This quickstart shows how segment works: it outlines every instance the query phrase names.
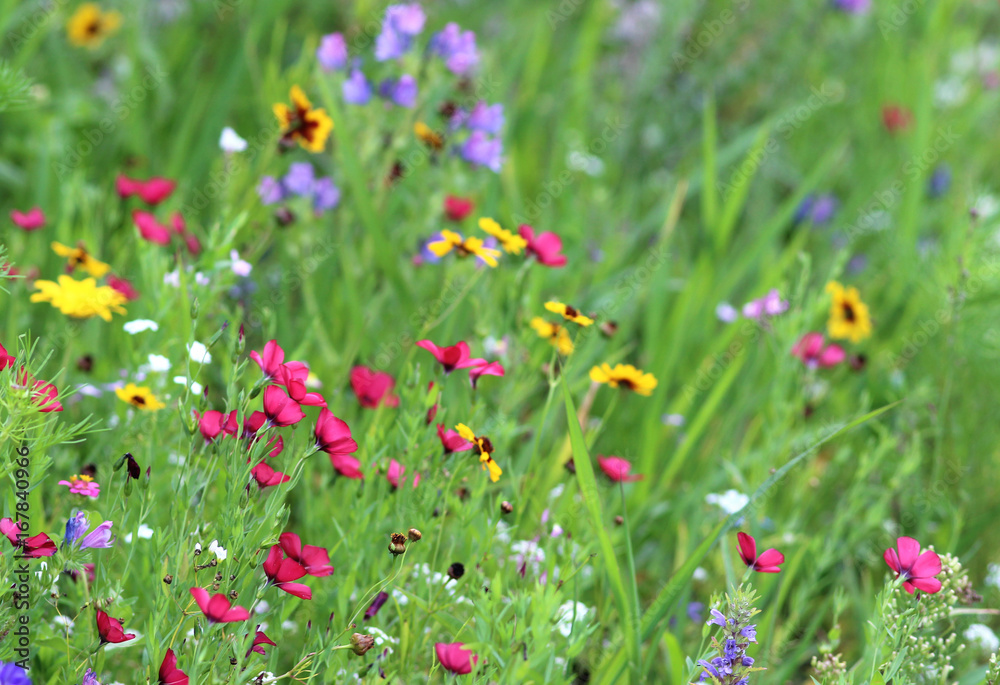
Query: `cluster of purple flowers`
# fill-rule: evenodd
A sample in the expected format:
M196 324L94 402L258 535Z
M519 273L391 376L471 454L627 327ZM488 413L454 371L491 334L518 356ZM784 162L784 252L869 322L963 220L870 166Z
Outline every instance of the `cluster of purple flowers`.
M263 176L257 190L263 204L269 205L281 202L293 196L310 198L315 212L320 214L337 206L340 199L340 191L335 185L330 177L315 178L313 166L309 162L291 163L288 173L280 180L270 176Z
M871 0L833 0L832 4L837 9L850 14L861 14L867 12L869 9L871 4Z
M433 36L429 48L432 53L441 57L445 62L446 67L453 73L460 76L469 76L479 64L479 56L476 44L475 33L471 30L463 32L456 23L452 22L447 24L443 30Z
M469 131L469 135L458 149L459 155L470 164L487 167L495 172L499 172L502 164L503 146L499 134L504 122L503 104L488 105L485 101L480 101L469 111L458 109L452 117L450 123L451 132L456 132L464 128Z
M68 519L65 530L64 543L65 547L72 547L79 540L79 549L98 548L110 548L115 539L111 531L114 522L105 521L94 529L90 534L86 534L89 527L89 521L83 512L74 510L72 516Z
M697 663L704 668L700 678L702 682L708 680L725 685L746 685L749 681L748 669L754 664L754 659L746 654L746 649L750 643L756 643L756 625L742 619L742 612L738 612L734 618L728 618L716 609L712 609L708 625L718 625L724 629L721 642L713 637L713 643L719 651L719 655L710 660L701 659Z

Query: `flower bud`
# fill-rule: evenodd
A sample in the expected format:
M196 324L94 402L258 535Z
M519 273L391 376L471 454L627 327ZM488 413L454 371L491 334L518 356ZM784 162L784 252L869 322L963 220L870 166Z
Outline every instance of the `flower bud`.
M399 555L405 552L405 545L408 538L400 533L393 533L391 536L391 541L388 550L394 555Z
M464 565L460 562L456 562L448 567L447 573L448 577L454 580L458 580L464 575L465 571Z
M196 297L191 305L190 312L190 318L193 320L197 320L199 313L199 301Z
M507 501L503 501L501 504L501 512L505 515L513 513L513 507L511 503Z
M173 580L173 575L167 574L169 575L164 576L163 581L164 583L169 585L172 584Z
M358 633L353 633L350 640L352 650L357 656L362 656L374 646L374 636Z
M418 530L414 528L410 528L408 532L408 539L413 542L419 541L422 537L422 533Z

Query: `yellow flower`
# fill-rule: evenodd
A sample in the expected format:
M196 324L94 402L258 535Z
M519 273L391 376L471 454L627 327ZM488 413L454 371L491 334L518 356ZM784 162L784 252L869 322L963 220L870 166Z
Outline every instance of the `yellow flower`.
M650 396L657 385L657 380L652 374L643 372L630 365L617 364L613 369L609 364L605 363L592 368L589 375L592 381L599 383L606 383L615 388L622 386L644 396Z
M99 278L105 275L110 269L109 265L98 260L90 255L84 247L82 241L75 249L55 241L51 243L52 250L60 256L68 258L68 266L70 271L79 266L92 276Z
M122 16L119 12L113 11L103 12L96 3L85 3L79 7L67 23L67 30L69 41L74 45L79 47L98 48L106 38L116 31L121 26Z
M479 219L478 224L481 230L494 237L499 241L505 252L512 254L520 254L527 245L527 241L519 235L511 233L509 230L501 228L499 224L491 218L485 217Z
M472 443L476 448L479 454L483 470L488 470L491 482L497 482L502 474L501 469L492 458L491 454L493 453L494 449L491 442L488 437L482 436L476 436L472 430L464 424L460 424L456 425L456 430L462 438Z
M147 387L137 386L133 383L129 383L123 388L118 388L114 391L120 399L142 410L151 411L155 411L164 408L166 405L158 400Z
M273 111L282 126L283 141L298 142L302 147L311 152L317 153L322 151L334 126L333 122L324 109L314 109L311 103L299 86L295 85L291 89L290 93L294 109L282 103L273 104Z
M35 281L35 286L40 292L31 295L30 300L34 302L49 302L64 314L77 318L88 318L99 316L106 321L110 321L112 312L124 314L125 310L123 306L127 301L126 297L110 286L97 286L94 278L88 278L78 281L67 275L60 275L57 283L45 280Z
M828 322L828 329L832 339L848 339L852 342L856 343L870 336L872 331L872 325L868 307L861 301L859 293L855 287L845 288L837 281L832 281L827 284L826 289L832 296L830 315Z
M474 255L480 258L491 267L495 268L498 264L496 257L501 254L499 250L484 247L482 239L472 237L465 239L458 233L448 230L442 230L440 240L429 243L426 247L439 257L443 257L455 249L460 257Z
M547 340L554 346L555 346L560 354L567 356L574 351L574 345L572 340L565 328L559 324L551 323L539 317L534 317L530 322L530 326L537 332L540 337Z
M594 319L588 317L583 315L577 310L570 306L560 302L550 301L545 304L545 308L549 311L562 315L566 319L584 327L590 326L594 323Z
M432 129L424 122L419 121L414 124L414 133L422 142L435 151L443 149L444 144L444 140L443 136Z

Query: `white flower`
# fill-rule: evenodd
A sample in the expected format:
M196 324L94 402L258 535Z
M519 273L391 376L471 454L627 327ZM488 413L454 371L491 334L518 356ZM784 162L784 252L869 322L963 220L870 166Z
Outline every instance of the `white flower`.
M144 319L140 319L125 323L123 327L126 332L132 335L148 330L157 331L158 329L158 325L155 321Z
M195 280L196 284L203 286L208 286L211 282L208 276L207 276L201 272L195 272Z
M557 611L556 617L557 621L557 630L565 637L569 637L573 629L575 623L580 622L585 623L591 610L584 604L570 600L561 605Z
M708 578L708 574L706 570L699 566L694 570L693 575L693 579L700 582L705 580Z
M187 345L191 360L200 364L207 364L211 363L212 359L207 347L203 344L195 340L194 342Z
M64 631L68 634L72 633L74 625L74 621L67 616L59 615L53 617L53 627L57 626L61 626Z
M208 547L208 551L214 553L219 561L224 561L227 557L227 550L219 545L217 540L213 540Z
M976 643L986 651L991 653L996 651L1000 646L1000 638L986 625L977 623L971 625L965 630L963 634L967 641L971 643Z
M993 195L984 194L977 198L975 202L974 209L978 216L982 218L988 218L996 214L1000 207L1000 202Z
M988 585L1000 589L1000 565L994 564L988 564L987 573L984 582Z
M190 386L191 392L196 395L200 395L203 390L203 386L195 381L191 381ZM181 385L188 386L188 379L184 376L176 376L172 379L176 384Z
M248 277L252 270L252 265L248 262L240 258L237 250L233 249L230 253L231 265L230 267L233 273L239 276Z
M409 601L407 595L397 588L393 588L391 595L397 602L401 606L405 606Z
M263 685L268 685L266 684L277 682L278 679L270 672L265 671L260 674L255 678L253 682L259 682Z
M247 149L248 145L247 141L238 135L233 128L227 126L222 131L219 142L219 146L224 152L229 153L241 152Z
M683 415L679 414L664 414L661 418L662 423L672 426L679 427L684 425L685 419Z
M281 626L283 631L288 632L296 632L298 628L298 624L291 620L287 620L282 622Z
M719 320L725 323L730 323L736 320L739 315L738 311L730 304L726 302L720 302L716 308L716 315Z
M138 531L138 537L141 539L150 539L153 534L154 530L145 524L140 524ZM124 538L125 543L131 543L133 540L133 533L128 533Z
M179 270L175 270L164 274L163 281L165 285L171 285L175 287L180 287L180 274Z
M168 454L167 461L172 465L180 466L184 466L186 462L186 457L173 452Z
M260 600L256 605L254 609L255 613L259 614L263 614L269 611L270 607L269 603L265 600Z
M550 492L548 497L550 501L556 499L561 496L565 488L564 484L560 483L553 488Z
M150 354L148 357L150 370L154 372L165 372L170 370L170 360L164 356L155 354Z
M749 497L735 490L731 489L721 495L713 493L706 495L705 500L708 504L716 504L728 514L733 514L739 511L749 503Z

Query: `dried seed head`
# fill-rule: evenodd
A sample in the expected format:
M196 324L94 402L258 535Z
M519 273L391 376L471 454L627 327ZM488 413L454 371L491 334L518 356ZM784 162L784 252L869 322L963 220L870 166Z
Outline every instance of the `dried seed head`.
M456 562L449 566L447 573L449 578L456 580L460 579L465 573L465 569L463 564L459 562Z
M352 651L359 656L362 656L374 646L374 636L358 633L353 633L350 640Z
M238 598L238 591L234 590L228 594L228 595L231 600L237 600Z
M501 504L501 512L506 515L513 513L513 507L511 503L507 501L503 501Z
M168 574L168 575L164 576L163 581L164 583L168 584L168 585L172 583L174 579L172 575Z
M391 541L388 550L394 555L402 554L405 550L405 546L407 539L402 533L393 533L391 536Z
M238 662L236 658L231 656L230 659L230 664L233 666L237 665Z

